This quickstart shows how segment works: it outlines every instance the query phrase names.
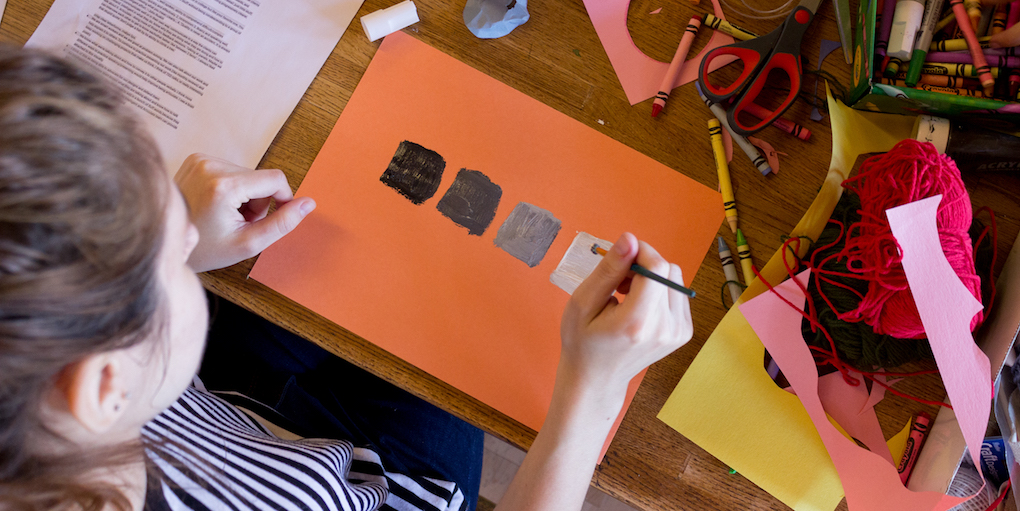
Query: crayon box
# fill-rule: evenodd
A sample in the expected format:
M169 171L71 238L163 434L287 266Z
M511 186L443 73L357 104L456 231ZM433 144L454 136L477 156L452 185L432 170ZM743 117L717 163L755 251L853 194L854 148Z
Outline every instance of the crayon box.
M1020 127L1020 103L974 97L960 96L920 89L883 84L873 78L881 62L876 62L875 49L876 19L877 5L875 0L860 2L854 36L854 56L851 87L847 99L847 105L857 109L907 115L927 114L956 119L980 119L985 126L992 117L1001 123L1001 128Z

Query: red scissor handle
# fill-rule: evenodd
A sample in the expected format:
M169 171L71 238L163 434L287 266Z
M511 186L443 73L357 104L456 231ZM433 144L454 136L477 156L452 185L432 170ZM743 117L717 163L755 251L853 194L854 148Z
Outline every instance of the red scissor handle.
M724 102L743 91L756 74L763 61L767 58L773 41L777 39L780 34L778 29L766 35L746 41L739 41L735 43L715 48L704 57L699 68L699 81L707 98L714 103ZM715 59L730 56L742 61L743 69L738 77L731 83L724 85L713 84L708 78L712 63Z
M721 103L735 97L735 105L727 112L727 119L734 132L746 136L761 130L787 110L800 92L802 69L800 59L800 49L803 36L814 17L812 10L799 4L780 26L764 36L719 47L710 51L700 64L698 79L707 98L714 103ZM767 83L769 72L779 68L788 74L791 92L770 118L749 127L738 122L738 114L757 98ZM739 77L730 84L722 86L713 85L707 77L712 61L722 56L732 56L742 61L743 69Z
M763 129L781 115L792 105L800 91L802 71L801 60L798 55L787 53L774 53L761 69L759 73L746 91L741 94L734 105L727 111L727 119L732 129L737 133L744 136L749 136ZM776 69L780 69L788 75L790 89L788 95L780 106L776 108L769 118L760 120L757 124L745 125L740 120L740 113L746 109L748 105L756 100L768 81L770 72Z

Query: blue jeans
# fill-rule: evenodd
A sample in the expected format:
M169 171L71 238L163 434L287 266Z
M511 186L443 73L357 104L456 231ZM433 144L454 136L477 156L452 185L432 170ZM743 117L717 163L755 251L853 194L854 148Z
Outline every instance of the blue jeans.
M386 471L423 476L459 483L470 511L475 510L480 482L484 438L481 430L333 355L321 348L227 301L210 294L211 323L206 352L198 375L210 391L235 391L266 405L285 419L284 427L303 437L346 439L358 446L370 448L381 456Z

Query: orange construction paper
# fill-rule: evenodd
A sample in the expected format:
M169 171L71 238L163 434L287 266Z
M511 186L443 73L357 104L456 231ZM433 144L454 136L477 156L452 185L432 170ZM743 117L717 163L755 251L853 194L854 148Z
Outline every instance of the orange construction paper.
M585 7L629 101L633 105L653 97L658 91L669 64L649 57L635 45L627 27L627 18L630 0L584 0ZM697 80L698 68L706 52L719 46L734 43L733 38L721 32L702 26L697 38L706 37L702 32L708 32L710 38L708 43L702 51L685 61L674 83L673 88ZM712 61L709 71L713 71L733 61L735 58L721 57ZM713 13L716 17L726 20L718 0L712 0ZM674 36L678 42L687 24L676 27Z
M578 230L612 241L627 230L656 247L664 257L679 265L690 283L724 219L720 194L409 36L398 32L387 36L296 194L315 198L319 207L292 233L263 253L251 273L251 277L526 425L539 430L549 405L560 351L559 321L568 296L548 280ZM470 235L436 209L461 167L482 172L503 190L493 221L480 236ZM497 230L520 201L548 210L563 224L543 260L533 268L494 245ZM435 196L417 206L379 180L404 139L440 153L447 164Z

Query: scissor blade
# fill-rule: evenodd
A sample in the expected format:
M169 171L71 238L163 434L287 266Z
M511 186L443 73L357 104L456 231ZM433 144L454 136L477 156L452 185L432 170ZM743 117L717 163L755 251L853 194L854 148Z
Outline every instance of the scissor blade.
M852 65L852 56L851 49L852 45L851 32L851 19L849 9L849 0L833 0L833 2L840 39L846 63Z
M813 13L817 13L819 7L822 1L823 0L801 0L797 7L804 7L808 9Z

